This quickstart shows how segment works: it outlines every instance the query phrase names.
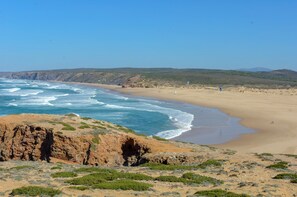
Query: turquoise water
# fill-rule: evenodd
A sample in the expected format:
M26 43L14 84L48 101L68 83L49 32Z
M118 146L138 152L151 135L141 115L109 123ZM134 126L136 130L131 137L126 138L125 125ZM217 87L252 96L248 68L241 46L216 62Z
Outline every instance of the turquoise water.
M28 113L53 114L62 114L75 113L81 116L104 120L131 128L138 132L150 135L158 135L167 138L172 138L177 136L186 131L191 129L194 118L193 114L175 108L173 103L134 97L130 97L117 94L110 91L85 86L39 81L18 80L0 79L0 115L2 116L11 114Z

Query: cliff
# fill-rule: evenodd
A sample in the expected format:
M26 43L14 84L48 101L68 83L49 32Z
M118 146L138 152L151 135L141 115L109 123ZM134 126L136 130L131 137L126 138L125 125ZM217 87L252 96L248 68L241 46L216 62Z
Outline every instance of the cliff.
M236 151L220 149L214 147L171 141L138 135L129 129L121 126L102 121L79 117L73 114L63 116L53 115L21 114L23 115L12 115L0 118L0 162L0 196L7 196L97 196L172 196L176 197L185 196L191 197L198 196L232 196L236 197L261 196L295 196L297 179L297 155L290 155L263 153L251 154L237 153Z
M149 137L139 136L135 133L127 128L102 121L95 120L87 118L81 118L74 115L59 116L53 115L42 115L24 114L22 115L13 115L0 118L0 161L15 160L29 160L33 161L44 160L48 161L57 160L87 165L104 165L108 166L123 165L138 165L152 160L156 160L157 155L163 152L172 152L176 153L185 152L190 152L190 149L180 148L172 144L159 141ZM164 158L159 161L168 162ZM178 163L178 159L170 162Z

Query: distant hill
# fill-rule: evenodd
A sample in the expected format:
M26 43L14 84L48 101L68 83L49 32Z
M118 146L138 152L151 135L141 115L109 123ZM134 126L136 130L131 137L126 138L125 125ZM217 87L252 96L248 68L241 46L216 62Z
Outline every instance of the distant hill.
M251 72L268 72L272 71L272 69L261 67L255 67L253 68L244 68L238 69L238 71Z
M191 85L207 85L216 86L220 85L231 86L237 85L241 86L266 87L282 87L297 86L297 72L291 70L287 70L261 71L256 71L252 72L248 71L224 70L196 69L184 69L162 68L125 68L103 69L67 69L59 70L37 71L20 72L0 73L0 77L4 77L14 79L45 80L49 80L69 82L99 83L104 84L114 84L126 86L137 87L174 86L184 86L189 83Z

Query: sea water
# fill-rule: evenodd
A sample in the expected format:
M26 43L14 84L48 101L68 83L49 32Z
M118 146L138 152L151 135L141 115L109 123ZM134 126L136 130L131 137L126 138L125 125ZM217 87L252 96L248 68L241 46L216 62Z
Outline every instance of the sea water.
M12 114L28 113L49 114L64 114L75 113L82 117L89 117L107 121L128 127L140 133L148 135L157 135L161 137L170 138L176 137L182 133L191 129L192 123L195 115L178 109L174 109L172 104L161 101L147 99L141 98L124 96L107 90L86 86L40 81L0 79L0 116Z

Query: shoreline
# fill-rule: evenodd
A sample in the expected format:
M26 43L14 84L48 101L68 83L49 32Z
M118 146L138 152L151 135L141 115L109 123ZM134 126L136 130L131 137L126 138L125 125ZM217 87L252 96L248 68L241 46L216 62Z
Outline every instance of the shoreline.
M94 88L98 88L109 93L115 94L121 96L127 96L133 99L146 99L158 101L163 102L162 107L167 107L171 109L179 110L182 112L187 113L193 116L190 124L191 126L188 130L184 131L185 128L181 128L170 130L166 130L153 134L155 135L169 140L186 142L195 144L216 146L217 145L223 144L238 138L242 134L255 132L255 131L240 124L240 119L231 116L225 113L218 109L210 107L205 107L191 104L179 101L160 99L149 97L137 96L135 95L122 93L113 89L118 87L114 86L108 86L109 88L104 88L100 87L96 84L74 83L71 82L66 84L77 85Z
M242 152L257 152L261 153L265 152L289 154L297 154L297 122L295 117L297 117L297 89L280 90L276 89L271 90L249 89L244 89L236 88L225 90L220 92L214 88L208 88L190 89L165 87L157 88L124 88L114 85L79 83L69 82L71 83L92 86L111 90L125 94L172 101L178 101L195 105L206 107L216 108L227 114L240 119L240 123L244 126L257 131L253 133L243 134L239 137L226 143L212 146L223 148L233 149Z

